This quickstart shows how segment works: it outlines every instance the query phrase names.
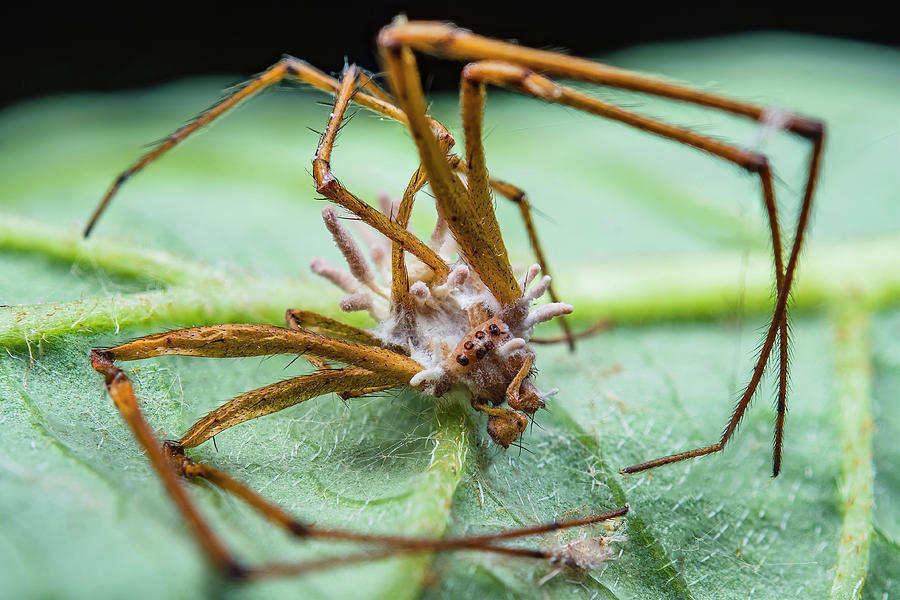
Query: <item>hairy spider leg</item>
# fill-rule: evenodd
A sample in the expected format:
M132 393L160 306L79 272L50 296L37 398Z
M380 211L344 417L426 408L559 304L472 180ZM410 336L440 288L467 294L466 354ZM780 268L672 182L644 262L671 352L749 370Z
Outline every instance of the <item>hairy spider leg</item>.
M217 103L165 138L161 142L118 175L94 211L84 231L84 237L88 236L107 207L122 185L131 177L165 154L190 135L213 121L258 92L287 78L292 78L337 96L341 88L342 83L303 61L289 56L285 57L252 79L237 87ZM391 239L393 246L412 247L407 249L441 274L443 270L433 255L424 256L418 253L424 252L417 239L404 231L398 234L398 229L386 223L363 203L344 190L332 191L336 198L330 198L356 214L365 222ZM350 101L403 124L407 123L405 113L394 104L390 95L378 86L371 77L357 78L358 89L350 95ZM518 201L534 252L545 273L550 273L525 203ZM453 142L452 137L441 124L432 119L431 123L448 151ZM562 316L560 320L571 346L573 338L567 321ZM333 175L328 168L322 175L323 181L327 186L335 185L327 180L327 174ZM428 181L423 170L419 175L420 187ZM448 160L460 161L459 157L449 154ZM551 300L558 301L556 295L551 288Z
M361 533L324 527L301 521L279 506L273 503L221 470L204 463L196 462L186 457L178 446L168 445L163 448L169 455L170 462L182 476L189 478L202 478L243 501L271 522L297 538L347 541L382 546L366 552L299 563L277 563L254 569L250 576L257 578L276 576L299 575L317 570L378 559L397 554L426 551L472 550L514 556L553 560L555 553L544 550L501 546L498 542L616 519L625 516L630 510L628 505L592 516L529 526L491 534L439 539Z
M788 361L788 333L787 302L809 219L824 141L824 126L820 121L795 115L786 115L783 128L812 142L808 174L789 258L785 269L770 166L765 156L631 112L554 83L536 72L655 95L700 105L761 121L770 113L765 107L645 76L592 61L524 47L475 35L449 25L430 22L408 22L399 18L394 24L382 29L377 40L387 63L394 70L402 69L399 56L410 55L404 61L407 79L416 76L411 49L445 58L477 62L464 67L461 104L467 137L466 148L482 159L480 128L485 82L503 86L553 102L575 107L705 151L735 164L760 177L773 246L777 295L772 319L750 379L719 441L709 446L660 458L622 469L622 473L632 473L679 461L720 451L736 430L757 388L776 339L780 340L778 394L773 453L773 477L780 472L786 400ZM410 128L424 129L410 118ZM401 106L409 110L399 93Z
M274 412L310 398L343 389L351 392L363 386L389 382L402 386L421 367L409 358L386 350L328 338L306 332L269 326L235 324L184 329L145 337L108 349L94 349L91 355L92 367L104 375L107 390L173 500L212 564L227 576L244 579L294 575L406 553L428 551L471 550L535 558L556 559L554 552L497 545L500 541L617 518L629 512L627 506L589 517L556 522L487 535L442 539L362 534L301 522L223 471L187 458L183 449L198 445L224 430L246 420ZM349 364L361 363L372 370L355 366L302 376L245 393L215 410L192 426L179 441L160 444L143 415L130 378L114 364L114 360L131 360L169 354L212 357L256 356L283 353L303 353L307 351ZM178 480L179 475L186 478L201 477L248 504L268 520L298 537L362 542L381 547L372 551L293 564L279 563L247 568L237 560L210 526Z
M405 48L383 49L383 56L398 103L406 114L410 131L418 149L441 215L446 221L466 262L477 274L501 305L510 306L522 296L522 290L513 274L492 205L486 171L469 159L468 188L451 169L428 119L420 80L411 51Z

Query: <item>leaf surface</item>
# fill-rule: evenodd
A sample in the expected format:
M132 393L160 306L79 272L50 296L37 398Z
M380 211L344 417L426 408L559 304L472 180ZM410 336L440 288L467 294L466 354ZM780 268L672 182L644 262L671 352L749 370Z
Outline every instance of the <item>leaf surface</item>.
M900 568L900 311L900 200L896 164L898 140L887 125L898 122L898 54L892 50L811 38L763 35L635 49L608 58L611 62L822 118L830 127L823 176L797 288L784 472L771 480L772 380L770 376L726 453L622 479L619 467L716 440L748 373L771 299L770 262L757 181L707 156L582 114L489 90L486 120L488 164L493 173L527 189L560 293L581 325L613 317L616 329L582 342L574 355L559 347L540 347L538 386L561 389L526 437L527 451L502 452L487 442L483 423L458 397L436 400L405 391L347 401L326 396L224 432L192 454L227 470L302 518L335 527L432 536L478 533L600 511L629 501L633 510L617 559L584 576L564 572L538 585L552 568L528 561L463 553L394 559L291 580L235 586L212 574L88 364L88 349L173 327L244 321L278 323L289 306L337 314L338 292L310 276L307 264L315 255L340 260L320 220L307 162L328 114L308 92L268 94L188 143L126 185L88 244L76 236L104 188L140 149L213 101L222 82L198 81L118 96L53 98L11 109L0 117L0 339L7 349L0 361L0 587L9 597L193 597L204 594L243 598L316 597L454 597L717 598L894 597ZM169 357L127 364L152 426L174 438L216 406L240 392L303 372L289 357L214 360ZM344 186L370 202L382 188L399 196L417 161L403 128L362 112L341 134L333 165ZM250 562L299 560L354 551L351 545L297 543L265 523L244 506L204 484L191 484L190 493L240 557ZM603 90L602 95L649 113L748 145L757 126L689 107ZM808 151L801 141L778 134L767 146L781 180L777 188L786 229L795 213ZM516 209L497 199L498 216L514 263L531 260ZM428 197L422 193L412 224L421 236L434 223ZM453 97L437 98L433 110L451 129L458 129ZM550 548L590 532L574 531L517 543Z

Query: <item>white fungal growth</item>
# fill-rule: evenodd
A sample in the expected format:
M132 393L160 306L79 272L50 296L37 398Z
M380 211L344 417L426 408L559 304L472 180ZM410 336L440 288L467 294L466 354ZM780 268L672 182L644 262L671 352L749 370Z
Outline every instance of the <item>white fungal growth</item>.
M529 312L525 322L525 327L532 327L537 324L548 321L558 316L569 314L573 311L573 307L567 303L555 302L539 306Z
M410 294L418 300L421 305L427 302L431 295L429 287L423 281L417 281L411 285L409 289Z
M583 571L589 571L597 568L616 557L619 551L616 545L626 542L628 538L624 528L625 519L616 519L605 524L606 535L575 540L552 549L550 561L556 568L538 581L541 586L567 568Z
M334 209L330 206L325 206L322 211L323 219L336 244L346 260L352 275L365 285L370 286L374 283L375 277L361 250L349 232L340 222Z
M312 271L317 274L326 278L346 292L351 293L357 292L360 288L359 282L353 276L339 268L323 258L314 258L311 262L310 266Z
M524 292L539 273L541 269L540 265L536 264L532 264L526 271L521 282L520 286L523 291Z
M339 305L342 310L346 312L351 312L369 310L372 306L372 298L369 294L363 293L355 293L346 295L339 301Z
M530 289L526 290L523 286L524 295L533 300L537 299L543 296L549 288L552 279L548 276L544 276L541 280Z
M522 297L504 306L493 295L474 270L462 262L453 265L444 281L437 279L433 271L413 256L406 254L411 302L396 302L375 279L375 275L348 230L341 225L334 210L327 206L322 216L350 268L352 276L320 259L313 262L313 269L349 293L340 300L340 308L346 311L367 310L378 323L371 331L385 346L407 354L424 368L409 381L410 385L434 396L439 396L454 388L466 389L479 406L500 406L509 398L510 408L490 414L488 431L496 442L506 446L517 438L527 421L524 417L544 406L543 400L554 393L542 393L528 379L535 354L528 344L535 325L572 312L571 304L549 303L532 308L532 303L546 293L551 282L548 275L536 281L541 269L539 265L531 265L521 278ZM433 240L440 241L445 224L439 220ZM388 197L380 197L384 210L395 210ZM517 391L508 391L514 380L522 383ZM362 292L366 287L374 293Z
M763 112L759 120L759 126L756 131L754 138L748 146L758 151L776 134L780 131L785 129L792 117L792 113L775 107L766 107Z

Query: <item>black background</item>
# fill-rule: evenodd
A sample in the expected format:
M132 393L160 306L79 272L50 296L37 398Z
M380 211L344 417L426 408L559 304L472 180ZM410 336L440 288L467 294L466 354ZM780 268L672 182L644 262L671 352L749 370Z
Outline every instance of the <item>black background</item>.
M756 30L785 30L858 39L892 45L899 43L897 22L861 5L844 5L832 11L815 10L773 3L698 5L671 3L658 7L644 2L628 4L596 3L593 9L576 8L564 2L544 2L537 8L525 8L524 3L505 7L488 3L410 3L382 2L367 7L335 2L305 2L277 7L243 4L239 9L225 8L223 4L172 9L121 5L103 12L81 8L51 9L48 5L18 6L16 14L8 13L0 46L5 70L0 105L57 92L110 90L145 86L193 75L250 75L263 69L287 52L330 72L339 70L345 57L369 69L378 69L373 50L376 31L402 11L412 18L451 21L485 35L516 40L525 45L548 48L563 47L578 55L596 55L638 43L693 38ZM458 67L435 61L425 65L430 89L455 88Z

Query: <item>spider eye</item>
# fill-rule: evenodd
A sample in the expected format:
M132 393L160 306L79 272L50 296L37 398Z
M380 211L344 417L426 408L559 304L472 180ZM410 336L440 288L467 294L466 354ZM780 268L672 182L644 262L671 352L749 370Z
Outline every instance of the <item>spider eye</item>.
M494 347L494 343L489 340L484 343L484 350L489 351L491 351Z
M461 365L466 367L469 363L469 359L466 355L462 354L461 354L456 357L456 361Z
M467 341L466 343L465 341L464 348L467 350L472 350L474 346L474 343L471 341Z
M495 336L500 334L500 328L495 324L491 324L488 328L490 333Z
M480 348L476 351L475 355L477 359L481 359L486 354L486 350L484 348Z
M477 339L481 339L485 337L485 335L484 331L480 331L480 330L475 332L475 336Z

